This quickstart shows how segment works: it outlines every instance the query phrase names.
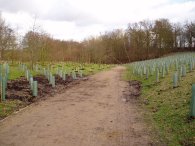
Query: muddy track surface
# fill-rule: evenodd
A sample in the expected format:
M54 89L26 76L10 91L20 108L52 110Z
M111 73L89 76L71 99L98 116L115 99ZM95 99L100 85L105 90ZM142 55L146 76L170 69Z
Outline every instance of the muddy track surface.
M122 81L121 75L124 70L124 67L119 66L109 71L102 72L92 76L87 80L73 86L65 90L64 93L53 96L55 97L50 97L43 101L38 102L5 119L0 122L0 146L144 146L151 145L149 135L142 120L139 108L135 103L135 97L139 95L137 92L139 85L134 83L132 84ZM133 84L136 86L133 89Z

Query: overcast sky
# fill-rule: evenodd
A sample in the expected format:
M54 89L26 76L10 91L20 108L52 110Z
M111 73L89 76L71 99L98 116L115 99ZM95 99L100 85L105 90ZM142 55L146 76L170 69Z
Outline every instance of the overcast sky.
M0 0L0 10L3 17L6 21L12 28L17 29L19 33L23 35L32 28L35 17L36 17L36 26L50 34L54 38L66 40L71 39L80 41L87 37L99 35L101 31L102 32L111 30L119 28L126 28L128 23L132 22L136 22L145 19L149 19L151 20L161 18L168 18L172 22L176 22L178 21L183 22L187 20L191 21L195 21L195 0Z

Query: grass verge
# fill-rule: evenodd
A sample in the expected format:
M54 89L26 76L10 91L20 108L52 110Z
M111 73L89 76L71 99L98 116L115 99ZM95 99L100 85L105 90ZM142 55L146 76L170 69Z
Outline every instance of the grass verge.
M128 67L125 76L125 80L139 80L142 84L142 94L140 98L143 108L147 111L146 114L148 118L147 120L153 128L156 131L154 132L159 134L158 138L166 145L171 146L178 146L182 145L187 146L195 146L195 119L190 119L189 116L190 104L192 93L191 89L194 82L195 84L195 72L188 73L186 77L182 77L179 83L179 87L173 89L172 80L173 72L171 72L164 78L160 78L160 83L155 83L155 77L151 77L148 79L140 78L133 75L131 67Z
M16 111L25 106L23 102L19 100L7 100L3 102L0 102L0 120L6 117L15 111Z

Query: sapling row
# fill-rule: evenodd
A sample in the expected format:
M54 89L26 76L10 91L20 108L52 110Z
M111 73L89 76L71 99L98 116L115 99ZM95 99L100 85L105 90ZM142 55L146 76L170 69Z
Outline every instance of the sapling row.
M48 79L49 83L50 84L51 84L54 89L55 85L55 77L49 69L47 69L43 68L43 71L42 71L45 77Z
M33 76L28 69L27 69L25 74L26 78L29 82L31 91L32 91L32 95L36 97L38 94L38 85L37 81L34 81Z
M0 80L1 94L1 101L5 101L6 94L7 82L9 78L10 70L8 63L3 63L5 64L0 64Z
M195 66L195 54L187 54L183 55L179 55L166 57L158 59L155 59L137 62L134 63L130 66L133 66L133 74L137 76L138 77L143 78L143 75L147 81L150 77L154 75L157 76L154 78L156 78L155 82L159 82L160 80L160 78L162 78L166 77L169 73L170 72L175 70L177 74L177 78L178 81L180 81L180 77L185 77L187 72L191 72L194 70ZM175 79L174 76L173 79ZM176 76L176 75L172 75L175 76ZM174 80L173 81L174 83Z
M139 78L145 79L143 80L147 80L151 77L155 75L155 77L153 79L155 78L155 82L158 83L160 80L161 79L166 77L166 75L170 74L169 77L171 76L173 78L169 80L172 82L172 86L174 89L178 87L181 83L181 79L185 80L185 78L189 72L190 73L193 72L195 68L195 54L193 53L188 53L190 54L182 55L178 55L156 59L144 61L137 62L133 63L130 65L133 69L133 74ZM193 84L192 87L192 96L190 104L190 117L191 117L195 118L195 84Z

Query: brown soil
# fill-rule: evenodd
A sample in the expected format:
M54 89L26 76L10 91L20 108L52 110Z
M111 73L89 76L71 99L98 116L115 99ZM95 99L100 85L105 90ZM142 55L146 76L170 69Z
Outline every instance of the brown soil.
M129 83L121 80L121 75L125 68L120 66L108 71L99 73L90 77L84 82L80 82L63 91L65 93L58 94L43 101L37 102L24 109L16 114L12 115L0 122L0 146L78 146L146 146L151 145L148 131L144 124L139 106L136 104L136 100L139 96L141 87L139 82L133 81Z
M22 77L18 79L10 81L8 81L6 95L6 99L18 99L26 103L27 105L41 99L44 99L49 96L53 96L57 93L63 92L62 91L66 88L67 88L70 83L74 81L73 80L71 76L67 76L67 78L65 81L57 75L55 75L56 87L54 88L50 85L48 80L45 76L41 75L37 75L39 76L35 76L33 80L38 81L38 95L36 98L32 96L32 90L31 92L29 81L26 80L26 78ZM81 79L80 77L79 80ZM78 83L78 80L77 81Z

